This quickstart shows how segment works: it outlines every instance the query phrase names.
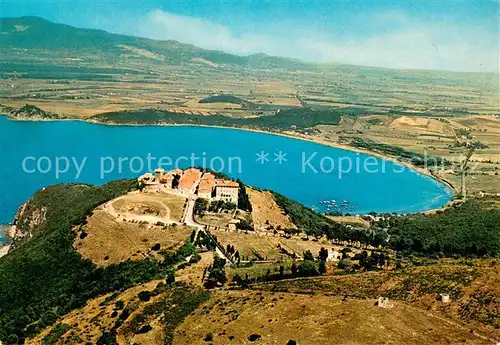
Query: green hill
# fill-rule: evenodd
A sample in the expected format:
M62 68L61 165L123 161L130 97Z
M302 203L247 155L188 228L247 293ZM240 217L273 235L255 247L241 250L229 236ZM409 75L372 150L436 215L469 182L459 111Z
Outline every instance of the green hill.
M258 129L277 130L288 130L292 129L298 131L308 129L318 125L324 124L337 125L340 123L341 113L334 111L318 111L306 108L299 108L297 109L288 109L277 111L273 116L264 116L252 118L234 118L222 115L215 115L209 116L185 114L173 112L148 109L133 111L126 111L112 112L100 114L90 117L92 120L103 123L126 124L145 124L149 125L170 124L204 125L209 126L246 127Z
M38 17L23 17L19 18L0 18L1 45L0 52L5 57L3 62L10 62L8 52L14 49L28 49L23 52L23 56L37 58L36 52L42 50L45 57L60 57L83 54L87 59L107 60L113 58L118 62L123 59L123 54L139 49L145 54L139 54L134 58L151 63L164 64L163 58L170 64L178 64L187 63L194 58L202 58L217 64L243 66L255 68L310 68L307 64L291 59L268 56L264 54L258 54L247 56L238 56L218 51L201 49L195 46L171 40L161 41L109 33L101 30L77 28L67 25L54 23Z
M199 103L229 103L242 105L248 107L257 107L256 105L243 99L233 95L228 95L222 94L224 95L216 95L207 97L200 100Z
M12 251L0 260L0 339L8 344L22 344L26 338L35 335L71 311L82 307L91 299L113 292L118 292L143 283L171 276L175 265L194 253L195 245L186 244L175 252L167 251L162 253L163 259L146 258L136 261L130 260L100 268L92 261L83 257L74 249L75 238L83 239L87 234L81 231L97 206L138 188L137 182L132 180L121 180L98 186L71 184L51 186L36 193L29 201L17 219L16 226L22 233L31 234L14 241ZM277 204L303 232L311 236L325 236L331 239L377 246L383 245L388 249L395 249L403 253L440 256L444 255L481 257L499 257L499 235L497 229L500 213L488 200L477 201L473 200L433 216L415 215L400 217L383 216L370 230L346 227L278 194L274 194ZM378 265L366 259L364 266L367 270L377 269ZM390 234L389 242L385 235Z
M137 182L125 180L109 183L101 187L96 187L85 185L60 185L47 188L34 195L16 224L18 228L34 236L13 242L16 249L0 260L0 340L20 339L6 343L22 343L25 337L36 333L72 309L83 306L89 298L130 286L142 282L165 277L173 262L166 261L160 262L150 260L136 261L128 261L105 269L96 267L91 261L83 259L73 248L73 242L76 235L72 226L84 223L87 216L97 205L136 188ZM38 212L43 209L45 213L41 222L32 222Z

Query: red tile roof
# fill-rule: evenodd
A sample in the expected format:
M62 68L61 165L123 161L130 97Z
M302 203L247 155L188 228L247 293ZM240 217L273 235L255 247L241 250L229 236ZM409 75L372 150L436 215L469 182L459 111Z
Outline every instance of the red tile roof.
M211 193L215 185L215 181L214 179L206 178L204 179L202 178L199 185L198 189L198 193Z
M217 188L218 186L225 187L231 187L238 188L239 186L238 182L226 180L221 179L217 179L216 181L215 179L216 185Z
M191 168L186 170L185 170L179 181L179 189L192 189L195 185L195 184L201 176L201 171L197 169Z

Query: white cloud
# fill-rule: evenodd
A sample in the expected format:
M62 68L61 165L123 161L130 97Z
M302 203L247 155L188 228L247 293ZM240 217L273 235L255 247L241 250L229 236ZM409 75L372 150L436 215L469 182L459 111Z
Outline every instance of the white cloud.
M263 52L262 49L269 50L274 41L279 38L274 37L254 34L250 33L239 36L235 35L229 28L214 22L205 19L173 14L157 10L148 14L139 28L139 34L145 36L156 39L173 39L185 43L189 43L207 49L221 50L236 54L245 55L259 52Z
M411 29L405 31L383 34L351 42L330 43L322 41L309 43L310 48L318 53L320 61L335 61L354 64L407 69L437 69L463 71L498 71L499 58L498 51L499 43L492 40L490 45L485 45L463 36L461 38L457 37L453 40L446 40L440 37L438 30L428 29Z
M148 14L141 22L134 34L157 39L172 39L191 44L207 49L214 49L242 55L262 52L272 55L287 56L313 62L327 63L331 62L397 68L438 69L466 71L499 71L499 49L500 41L497 32L489 32L480 29L463 27L452 23L427 23L414 20L401 13L380 13L373 17L373 25L380 26L392 18L390 30L380 30L375 34L366 33L360 37L359 33L351 35L347 32L320 32L315 29L296 27L284 34L282 29L279 35L270 26L265 34L252 32L236 34L228 27L205 19L174 14L158 10Z

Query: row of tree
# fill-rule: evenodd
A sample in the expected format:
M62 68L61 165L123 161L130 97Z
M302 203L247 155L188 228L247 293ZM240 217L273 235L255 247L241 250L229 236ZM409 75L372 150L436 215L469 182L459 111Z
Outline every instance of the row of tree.
M225 270L226 260L221 258L214 253L214 261L212 265L205 271L203 275L202 280L204 280L204 285L207 289L211 289L219 286L223 286L227 281L226 273ZM205 280L206 272L208 275Z
M236 204L229 202L221 200L214 200L209 204L208 200L204 198L197 198L194 205L194 214L203 217L206 212L217 213L227 211L234 211L236 208Z
M251 212L252 210L252 206L247 193L245 184L239 179L237 181L239 185L238 198L238 208L245 211Z

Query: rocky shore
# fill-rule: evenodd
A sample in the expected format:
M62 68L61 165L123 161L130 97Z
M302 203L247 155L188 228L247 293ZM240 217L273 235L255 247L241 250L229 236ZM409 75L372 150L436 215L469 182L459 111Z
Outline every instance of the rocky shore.
M6 225L0 225L0 258L8 253L8 252L10 248L10 239L9 232L10 226Z

